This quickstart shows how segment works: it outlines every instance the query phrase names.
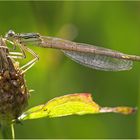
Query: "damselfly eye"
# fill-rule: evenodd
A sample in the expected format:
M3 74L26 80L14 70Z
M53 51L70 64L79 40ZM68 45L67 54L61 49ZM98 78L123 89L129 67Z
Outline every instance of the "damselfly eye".
M9 38L14 36L15 34L16 33L12 30L9 30L7 34L6 33L5 38Z

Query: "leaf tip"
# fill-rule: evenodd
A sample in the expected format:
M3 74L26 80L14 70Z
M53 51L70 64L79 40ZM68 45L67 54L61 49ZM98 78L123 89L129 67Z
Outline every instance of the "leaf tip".
M121 113L125 115L127 115L135 113L137 111L137 107L132 108L134 107L116 107L115 111L116 109L116 113L117 112Z

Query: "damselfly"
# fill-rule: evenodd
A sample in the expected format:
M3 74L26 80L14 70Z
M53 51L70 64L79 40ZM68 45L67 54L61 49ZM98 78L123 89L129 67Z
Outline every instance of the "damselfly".
M118 71L129 70L132 68L133 62L134 61L140 61L140 56L132 55L125 54L117 51L105 48L99 47L92 45L82 43L78 43L66 40L59 38L44 36L41 35L37 33L29 33L17 34L13 31L11 30L6 34L5 38L10 41L14 43L15 45L19 45L21 48L21 50L28 50L31 52L28 47L25 46L31 44L46 48L50 48L59 49L63 51L64 53L65 54L73 60L83 65L94 69L108 71ZM32 53L35 57L36 59L36 55Z

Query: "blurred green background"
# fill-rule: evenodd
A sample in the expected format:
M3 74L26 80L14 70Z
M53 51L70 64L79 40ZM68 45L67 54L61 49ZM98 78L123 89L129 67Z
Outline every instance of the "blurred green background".
M52 2L46 1L42 2L32 1L33 2L28 1L24 2L0 2L0 31L3 36L9 29L13 29L16 32L38 32L43 35L53 36L57 36L65 38L68 36L75 41L92 44L121 51L125 53L140 55L140 2L103 2L93 1L89 2L79 1L76 2L72 1L64 1ZM96 102L103 106L117 106L121 105L136 106L140 107L140 101L139 97L140 93L140 63L138 62L134 64L134 68L130 71L118 72L107 72L99 71L87 68L76 63L63 55L60 51L35 47L31 48L40 56L40 59L33 68L26 73L26 80L29 88L36 90L31 93L31 97L29 101L29 107L41 104L55 97L71 93L88 92L93 94L93 97ZM118 114L101 114L95 115L73 116L64 117L60 118L32 120L23 122L23 125L17 124L16 127L16 138L93 138L140 138L140 114L137 112L136 114L125 116Z

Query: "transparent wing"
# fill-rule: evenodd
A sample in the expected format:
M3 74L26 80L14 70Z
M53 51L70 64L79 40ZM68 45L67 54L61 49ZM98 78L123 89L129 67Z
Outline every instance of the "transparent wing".
M66 56L70 57L73 60L79 63L80 64L94 69L108 71L117 71L130 70L132 68L133 64L134 63L130 60L126 60L122 59L114 58L110 56L101 55L93 53L87 53L72 51L62 50ZM100 47L94 47L98 50L102 50L109 51L116 53L118 52L116 51L112 51L114 50L107 49ZM81 47L92 47L92 45L82 44L78 44L76 45L81 45Z

